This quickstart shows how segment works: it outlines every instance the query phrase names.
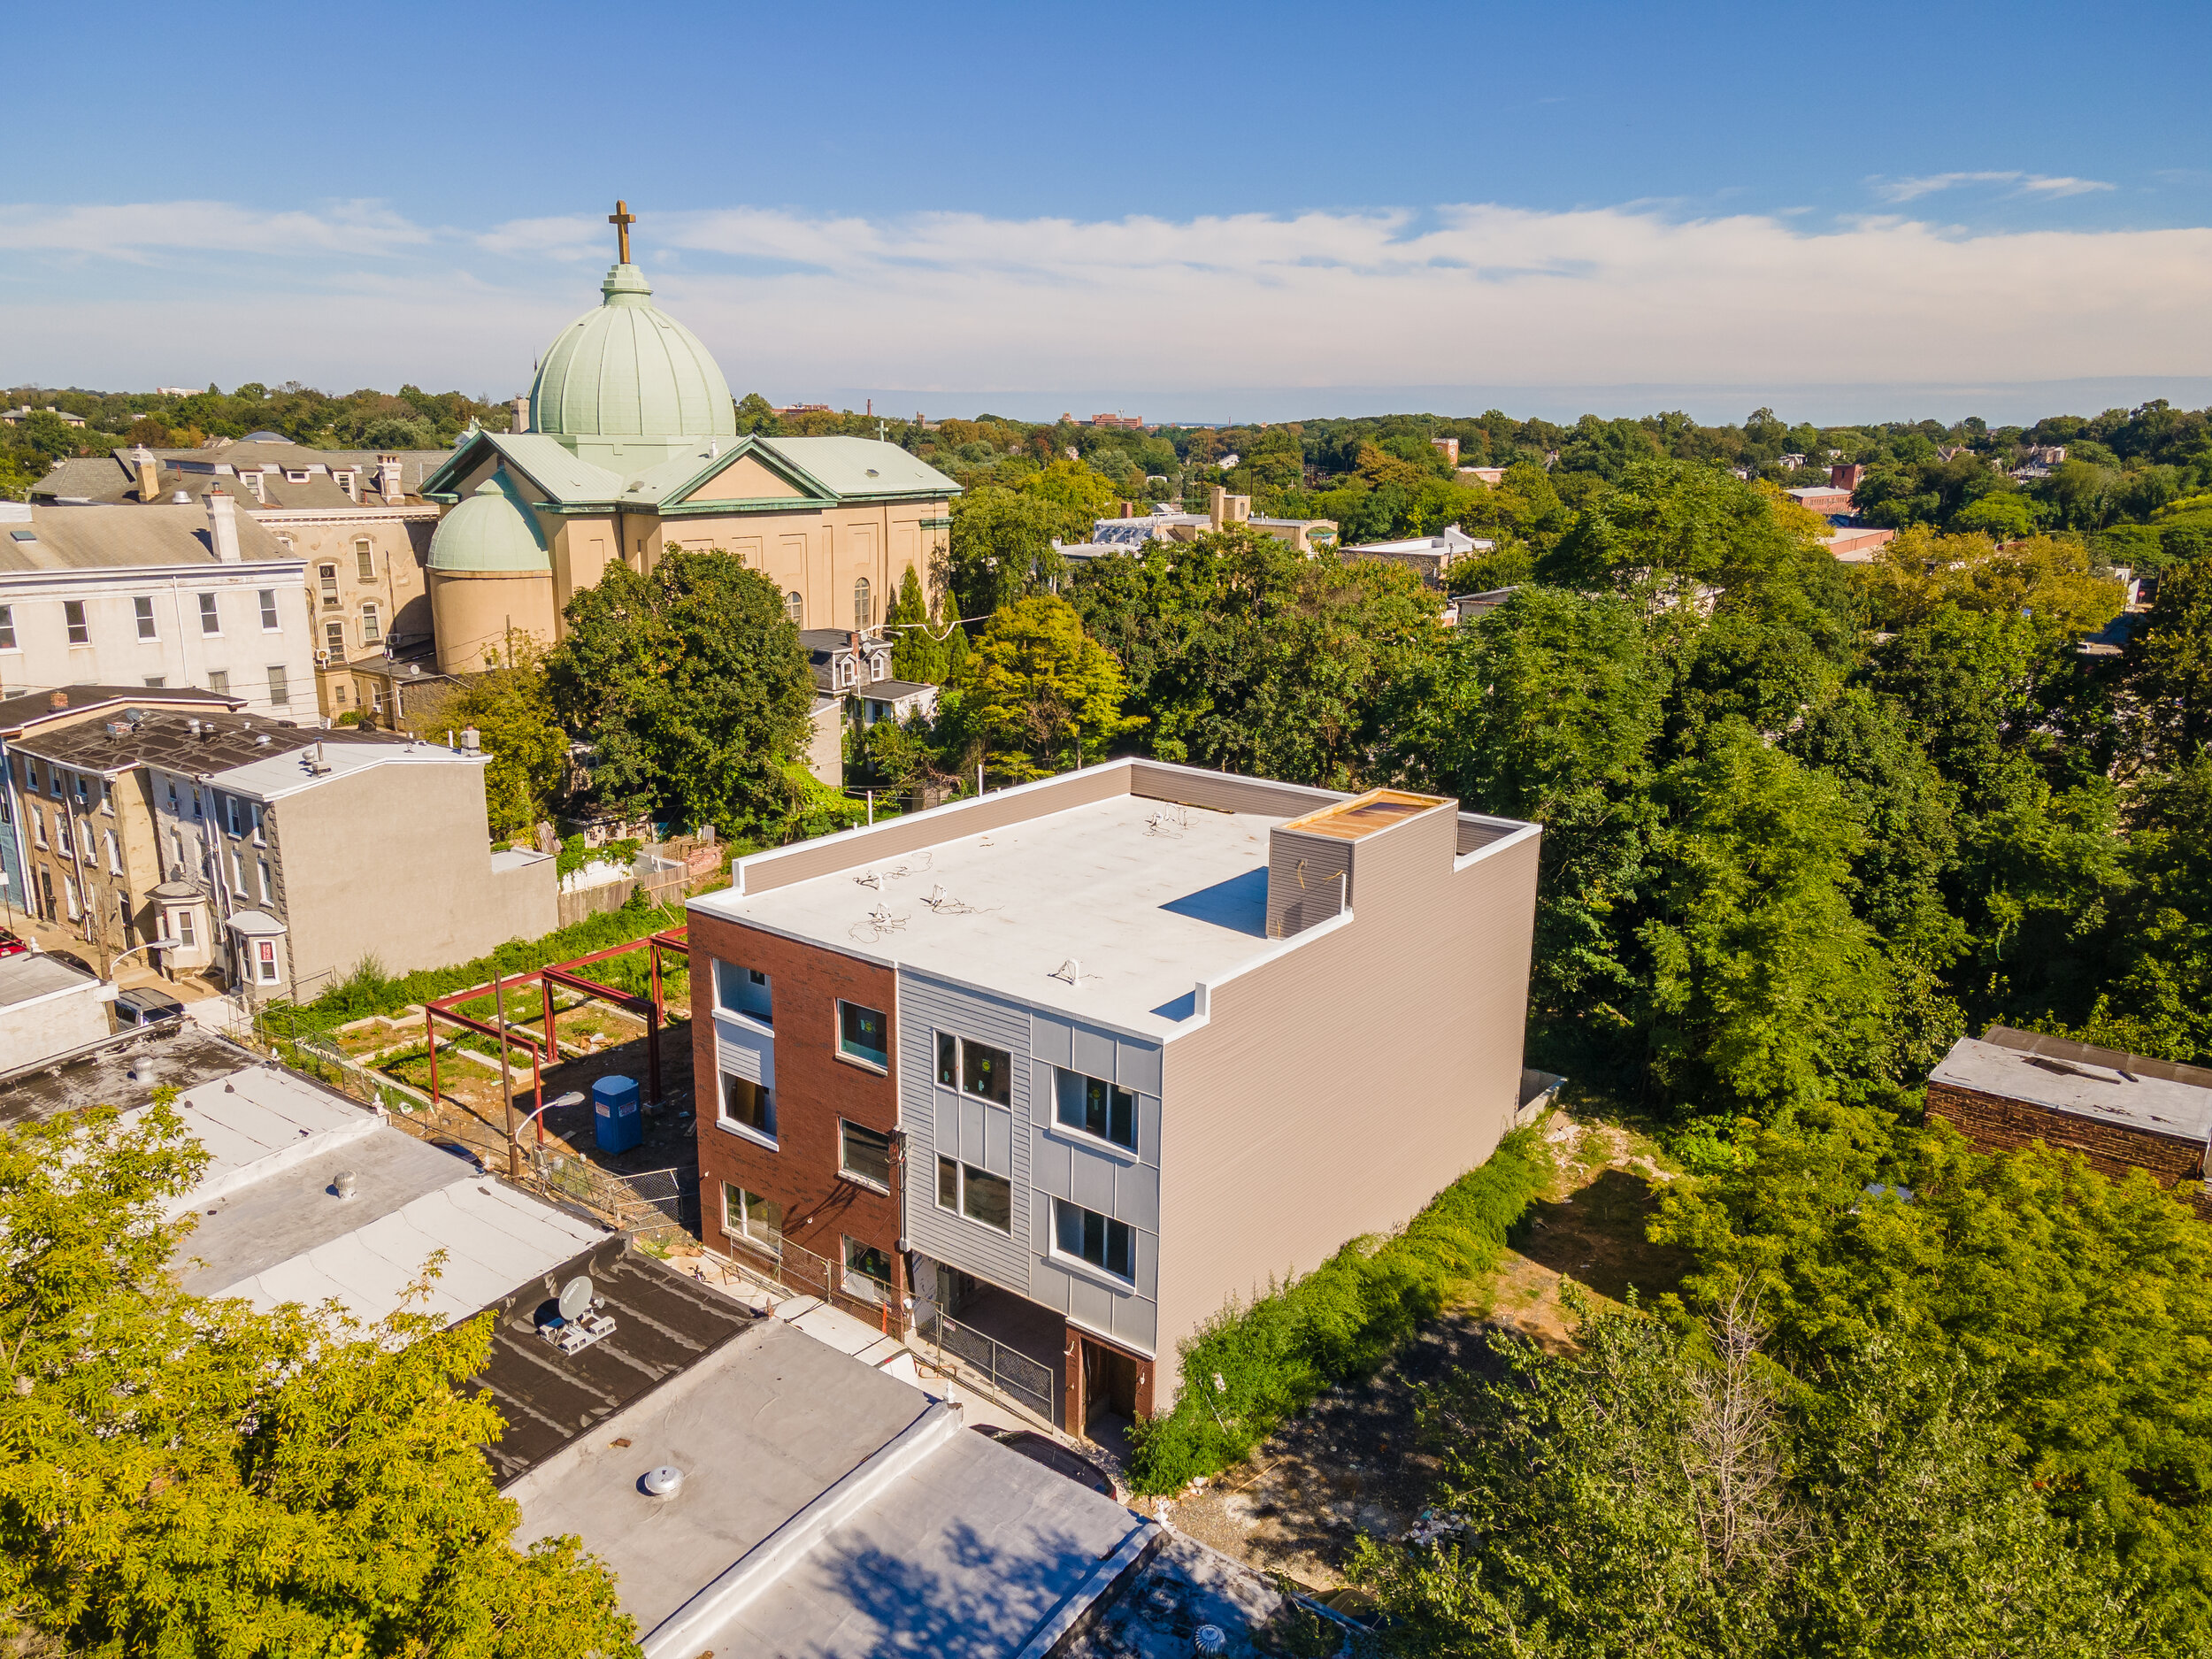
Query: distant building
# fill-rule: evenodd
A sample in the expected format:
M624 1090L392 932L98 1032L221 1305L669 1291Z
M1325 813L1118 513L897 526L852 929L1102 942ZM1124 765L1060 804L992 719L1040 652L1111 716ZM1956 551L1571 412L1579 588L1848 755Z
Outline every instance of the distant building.
M2098 1171L2116 1179L2139 1168L2165 1186L2206 1179L2208 1137L2212 1135L2212 1071L1993 1025L1978 1039L1961 1038L1928 1077L1926 1116L1950 1124L1985 1152L2016 1151L2036 1141L2081 1154ZM2212 1219L2212 1202L2199 1189L2188 1200Z
M115 707L111 700L69 720L47 719L8 741L7 805L26 866L26 901L51 926L67 926L105 955L166 937L178 943L152 956L165 973L191 972L263 995L314 994L371 956L396 972L467 961L512 938L536 938L557 925L554 859L539 852L491 852L485 815L484 753L342 729L330 733L228 712Z
M1430 439L1431 447L1441 453L1448 463L1456 468L1460 452L1460 440L1455 437Z
M1871 563L1878 556L1880 549L1896 538L1895 529L1860 526L1841 526L1821 537L1822 543L1839 562L1854 564Z
M1852 491L1830 485L1796 488L1784 492L1791 500L1812 511L1832 519L1847 517L1852 513Z
M1135 514L1133 503L1124 501L1122 517L1095 519L1089 542L1054 545L1064 558L1085 560L1118 552L1135 552L1151 541L1193 541L1201 534L1242 524L1268 534L1308 555L1335 546L1339 526L1333 520L1279 518L1252 516L1250 496L1232 495L1221 485L1209 488L1208 510L1203 513L1180 512L1162 506L1148 514Z
M1786 470L1795 470L1808 465L1808 457L1801 453L1785 453L1778 457L1778 465Z
M1456 469L1456 475L1463 482L1470 480L1477 481L1494 489L1502 484L1505 470L1502 467L1487 466L1479 467L1463 466Z
M1847 493L1855 491L1864 476L1865 469L1863 465L1837 462L1830 466L1830 488L1842 490ZM1832 456L1837 452L1830 451Z
M85 418L59 409L49 403L42 411L34 410L30 404L27 403L18 408L0 411L0 423L14 426L21 424L35 412L44 412L56 416L65 426L73 429L82 429L87 424Z
M313 652L301 558L286 549L218 485L197 498L123 511L0 502L0 697L73 684L204 687L242 700L248 708L270 718L315 718Z
M2029 463L2047 467L2055 467L2065 462L2069 451L2065 445L2029 446L2025 452L2025 458Z
M1518 585L1476 593L1452 595L1448 601L1445 618L1448 624L1462 624L1479 620L1502 606L1518 589Z
M1427 587L1441 587L1447 567L1456 559L1495 549L1495 541L1466 535L1456 524L1446 526L1438 535L1348 546L1343 550L1346 557L1372 558L1400 564L1414 570Z

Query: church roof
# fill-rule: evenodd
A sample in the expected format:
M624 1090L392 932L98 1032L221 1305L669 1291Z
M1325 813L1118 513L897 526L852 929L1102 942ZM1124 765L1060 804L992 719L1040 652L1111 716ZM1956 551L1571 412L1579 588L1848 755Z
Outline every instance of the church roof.
M432 539L428 567L433 572L465 574L550 573L552 565L534 514L525 505L508 474L503 469L480 485L472 495L442 517Z
M565 327L547 348L530 397L533 433L572 438L598 436L655 438L735 436L734 409L727 382L710 353L692 333L650 302L651 288L637 265L618 263L603 283L603 303Z
M678 514L739 512L860 501L948 498L960 492L956 482L889 442L851 437L768 438L754 434L735 441L704 436L672 457L622 472L580 457L555 435L484 433L457 450L446 467L423 483L426 497L443 502L458 499L447 492L480 464L486 448L499 455L517 479L518 500L570 511L615 511ZM759 502L694 498L710 481L749 454L788 482L795 495Z
M811 478L842 498L922 494L948 495L958 492L955 481L895 444L849 435L761 439L760 443L803 470Z

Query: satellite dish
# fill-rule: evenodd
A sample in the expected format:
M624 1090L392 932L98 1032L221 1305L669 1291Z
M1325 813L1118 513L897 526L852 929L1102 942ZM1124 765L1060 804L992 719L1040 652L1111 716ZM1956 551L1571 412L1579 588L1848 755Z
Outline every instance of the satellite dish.
M559 1294L557 1305L563 1318L572 1321L580 1317L590 1309L594 1295L593 1283L588 1275L579 1275L564 1286Z

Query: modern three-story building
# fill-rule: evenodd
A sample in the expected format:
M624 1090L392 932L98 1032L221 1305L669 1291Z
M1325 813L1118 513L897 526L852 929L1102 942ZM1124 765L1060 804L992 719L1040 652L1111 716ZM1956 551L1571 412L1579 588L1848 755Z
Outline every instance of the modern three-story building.
M943 1313L1006 1341L1053 1370L1053 1416L1079 1431L1102 1409L1134 1417L1170 1403L1177 1345L1232 1299L1317 1264L1352 1237L1395 1226L1495 1147L1518 1106L1540 829L1462 812L1451 799L1385 790L1357 796L1139 760L1122 760L738 862L733 886L689 904L702 1173L709 1240L741 1255L808 1249L926 1325Z

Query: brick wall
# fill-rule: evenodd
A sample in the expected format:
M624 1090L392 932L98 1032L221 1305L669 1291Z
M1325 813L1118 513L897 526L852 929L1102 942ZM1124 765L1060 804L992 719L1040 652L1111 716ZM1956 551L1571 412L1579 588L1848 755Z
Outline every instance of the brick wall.
M836 1003L841 998L876 1009L895 1022L895 974L884 967L694 911L688 920L703 1236L710 1247L730 1251L735 1244L723 1231L722 1183L732 1183L785 1206L786 1238L833 1262L841 1262L842 1237L864 1240L893 1262L895 1279L902 1294L905 1278L896 1248L901 1233L895 1156L888 1194L840 1174L840 1118L888 1135L898 1128L895 1079L845 1058L836 1047ZM711 963L718 958L764 972L771 979L774 1030L776 1149L720 1126Z
M2020 1151L2039 1140L2054 1148L2079 1152L2097 1171L2117 1180L2136 1168L2147 1171L2162 1185L2202 1179L2202 1147L2195 1143L2109 1120L2087 1118L1941 1083L1930 1083L1926 1097L1927 1117L1949 1123L1980 1149L1992 1152ZM2212 1202L2201 1194L2192 1200L2200 1214L2212 1218Z

